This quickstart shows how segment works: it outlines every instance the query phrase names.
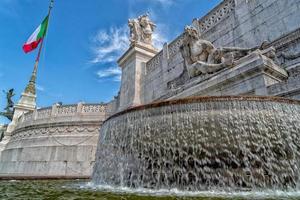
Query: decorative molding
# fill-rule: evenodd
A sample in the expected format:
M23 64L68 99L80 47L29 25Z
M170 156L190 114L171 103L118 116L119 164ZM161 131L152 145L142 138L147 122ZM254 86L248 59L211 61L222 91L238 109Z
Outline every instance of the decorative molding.
M215 8L213 10L203 17L199 19L195 19L194 21L196 22L195 24L200 32L202 33L207 31L213 27L228 16L234 11L235 5L235 0L225 0Z
M272 46L278 51L282 50L283 49L288 47L290 45L288 44L294 43L299 40L300 40L300 28L297 29L287 34L282 36L268 44L267 47L271 47Z
M93 123L95 124L85 125L81 125L83 124L77 125L68 125L58 126L54 124L53 125L43 126L39 126L28 128L19 129L19 130L13 132L11 140L19 140L21 139L34 137L41 136L49 136L56 135L54 136L61 135L78 135L80 134L89 135L98 133L100 129L100 125L97 123Z

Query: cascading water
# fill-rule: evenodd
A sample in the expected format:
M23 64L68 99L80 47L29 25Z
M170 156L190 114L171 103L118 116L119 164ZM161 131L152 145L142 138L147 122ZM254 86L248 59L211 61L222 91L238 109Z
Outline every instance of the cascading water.
M300 102L281 98L261 97L196 97L192 98L161 102L129 109L110 117L103 125L101 129L92 180L95 184L106 184L114 186L139 187L158 189L169 189L174 188L193 191L212 189L224 189L229 188L234 190L259 188L270 189L286 189L290 187L295 188L300 178Z

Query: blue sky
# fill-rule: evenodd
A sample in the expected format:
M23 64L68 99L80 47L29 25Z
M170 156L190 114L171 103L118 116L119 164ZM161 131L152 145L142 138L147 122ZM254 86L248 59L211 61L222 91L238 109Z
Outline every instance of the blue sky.
M50 21L49 29L39 67L37 83L37 101L38 107L48 106L60 101L65 104L76 103L80 101L89 102L107 102L117 94L120 84L120 70L117 66L116 60L128 47L128 36L127 19L149 12L151 18L157 25L155 36L155 44L159 49L163 43L171 41L182 32L185 25L191 24L193 18L198 18L204 15L222 0L83 0L56 0L54 6ZM37 51L25 55L22 50L23 44L47 14L49 0L0 0L0 99L0 111L5 107L5 96L2 90L15 89L15 102L18 100L28 81L32 70ZM5 123L5 119L0 119L0 123Z

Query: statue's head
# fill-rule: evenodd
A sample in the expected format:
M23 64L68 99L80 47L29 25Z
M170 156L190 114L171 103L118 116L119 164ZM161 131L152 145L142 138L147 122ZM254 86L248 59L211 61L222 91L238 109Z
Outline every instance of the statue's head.
M185 37L193 39L199 39L199 34L196 28L192 26L186 26L184 30Z
M139 21L141 26L144 27L148 26L150 24L150 20L148 14L144 14L144 15L139 16Z

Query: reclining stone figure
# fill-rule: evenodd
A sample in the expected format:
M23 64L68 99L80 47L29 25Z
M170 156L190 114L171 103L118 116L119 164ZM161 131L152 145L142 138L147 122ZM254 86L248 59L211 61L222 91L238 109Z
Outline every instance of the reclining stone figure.
M185 29L184 35L183 44L180 48L181 53L185 61L185 66L189 74L190 78L197 76L201 74L213 73L227 67L231 67L235 66L237 60L257 50L262 50L265 46L265 41L261 46L252 48L229 47L225 47L217 48L209 41L200 38L200 35L194 27L188 26Z

